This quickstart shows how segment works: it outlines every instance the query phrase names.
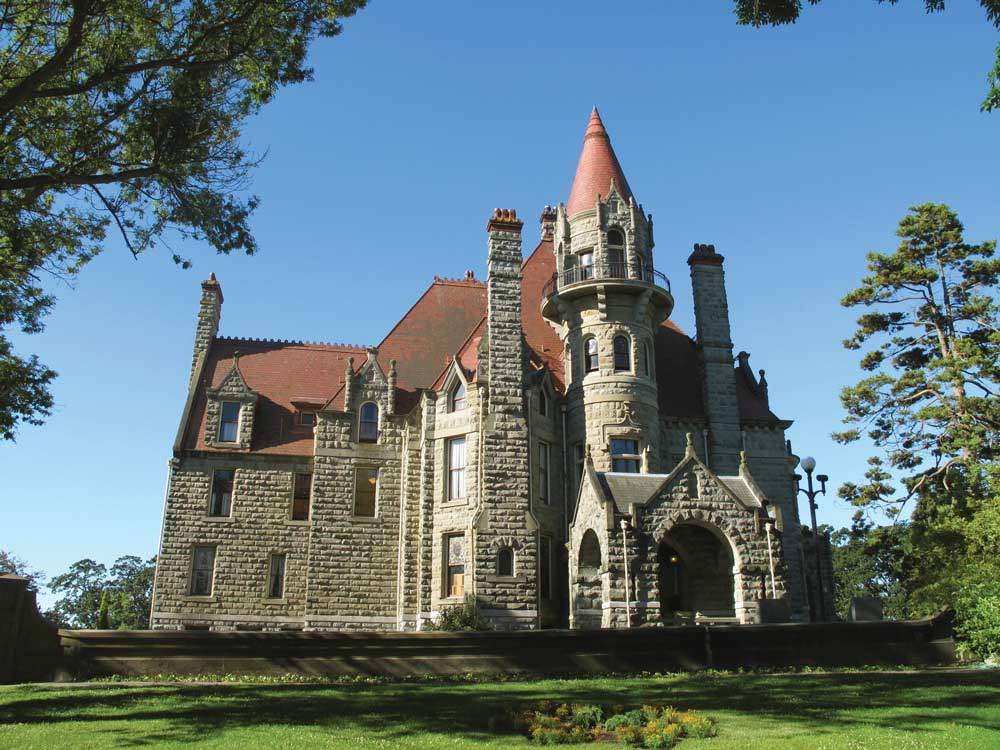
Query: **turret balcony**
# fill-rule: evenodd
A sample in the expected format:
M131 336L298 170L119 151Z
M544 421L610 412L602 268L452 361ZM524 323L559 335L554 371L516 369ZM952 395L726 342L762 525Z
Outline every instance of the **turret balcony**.
M555 320L558 316L558 300L568 301L594 292L601 287L605 294L609 292L639 295L649 291L651 303L666 308L666 317L671 313L674 303L668 276L650 266L630 267L624 263L597 263L585 265L575 265L561 272L554 273L542 289L542 315Z

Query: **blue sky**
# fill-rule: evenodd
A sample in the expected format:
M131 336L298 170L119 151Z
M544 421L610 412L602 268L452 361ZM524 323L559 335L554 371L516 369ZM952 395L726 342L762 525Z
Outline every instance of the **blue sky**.
M755 30L736 26L729 2L410 2L375 0L334 40L322 40L314 49L315 82L284 90L245 132L248 145L266 155L252 188L263 201L252 223L262 248L258 257L216 257L206 247L180 246L196 267L180 271L162 250L135 262L116 240L84 271L74 289L52 285L60 299L43 335L14 338L21 352L36 352L61 375L53 387L57 408L45 427L23 427L16 444L0 444L0 545L53 576L83 556L109 563L122 554L155 554L169 453L185 395L201 278L214 270L225 289L222 334L371 344L378 342L436 276L485 275L485 219L494 206L514 207L526 220L526 252L534 247L539 209L567 198L591 105L598 105L630 184L656 225L655 263L673 280L678 325L694 331L686 258L694 242L713 243L725 257L734 340L768 376L773 411L796 422L788 433L799 455L813 454L835 486L864 472L865 446L839 447L828 438L842 417L837 391L858 378L857 356L841 347L856 315L837 304L864 272L864 252L895 247L894 227L911 204L944 201L957 210L973 242L1000 236L996 175L1000 166L1000 116L978 113L998 35L972 3L951 3L947 12L926 17L918 0L887 6L868 0L822 3L791 28ZM852 511L831 495L821 501L821 521L846 525Z

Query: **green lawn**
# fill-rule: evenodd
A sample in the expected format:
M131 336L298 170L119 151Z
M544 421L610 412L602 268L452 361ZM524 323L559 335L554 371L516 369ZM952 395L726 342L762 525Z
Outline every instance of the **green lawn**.
M897 748L1000 748L1000 672L991 670L936 672L748 675L709 673L637 678L582 678L489 683L406 683L369 685L301 684L35 685L0 687L0 747L21 749L94 748L196 745L223 748L396 748L531 747L527 740L517 735L489 733L487 719L503 707L547 700L635 705L650 701L703 712L718 721L719 737L681 742L683 750L870 748L890 750Z

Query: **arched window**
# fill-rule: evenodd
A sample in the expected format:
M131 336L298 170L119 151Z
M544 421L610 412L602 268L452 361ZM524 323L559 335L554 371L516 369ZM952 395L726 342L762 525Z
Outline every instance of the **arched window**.
M466 408L466 385L460 380L454 387L451 392L449 402L449 411L454 412L462 410Z
M379 413L378 406L372 402L367 402L361 406L359 418L359 441L364 442L377 442L379 429Z
M584 358L585 372L593 372L599 370L598 344L596 338L590 336L584 343Z
M614 365L615 371L627 371L631 370L630 341L627 336L615 336L613 343Z
M617 229L609 229L607 234L608 240L608 245L612 247L620 247L624 246L624 240L622 232Z
M627 277L627 271L625 261L624 238L622 232L617 229L609 229L607 236L608 245L607 250L608 274L610 278L623 278Z
M542 416L548 416L548 396L544 387L544 385L540 390L539 394L538 407L539 414Z
M645 376L651 377L652 375L650 357L650 348L648 340L642 343L641 358L642 370L641 374Z
M497 560L497 575L502 576L514 576L514 551L509 547L503 547L498 551Z
M578 557L578 571L581 576L597 576L600 572L602 561L600 543L593 529L588 529L584 534L581 541Z

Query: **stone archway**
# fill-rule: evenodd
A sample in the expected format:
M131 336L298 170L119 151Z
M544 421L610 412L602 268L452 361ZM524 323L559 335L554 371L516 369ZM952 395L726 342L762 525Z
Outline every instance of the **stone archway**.
M657 548L658 582L661 618L669 624L691 621L695 619L727 619L736 617L735 579L738 573L731 546L721 535L701 525L683 523L674 526L661 539Z

